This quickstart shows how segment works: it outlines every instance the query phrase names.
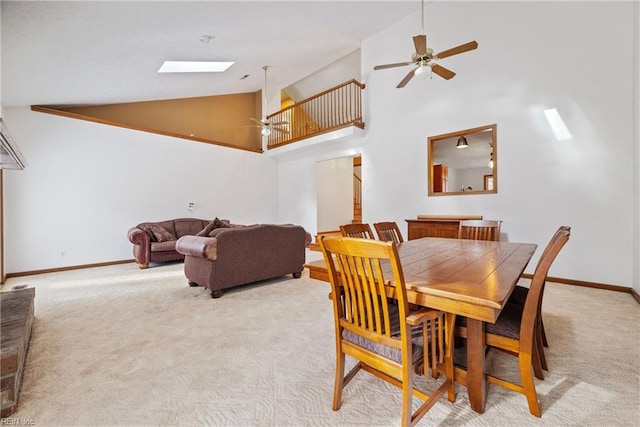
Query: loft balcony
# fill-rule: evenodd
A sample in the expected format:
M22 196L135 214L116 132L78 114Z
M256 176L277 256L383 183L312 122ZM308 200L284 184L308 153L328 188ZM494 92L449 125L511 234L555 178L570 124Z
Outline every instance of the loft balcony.
M359 131L365 128L362 116L362 91L366 86L355 80L350 80L292 105L266 117L271 122L278 122L285 121L289 124L284 126L288 133L274 131L267 138L267 150L272 150L297 142L307 141L320 135L326 136L325 141L348 137L355 134L355 128Z

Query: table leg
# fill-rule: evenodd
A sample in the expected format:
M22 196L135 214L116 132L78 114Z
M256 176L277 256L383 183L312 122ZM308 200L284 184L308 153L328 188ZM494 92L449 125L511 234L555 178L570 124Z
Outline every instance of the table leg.
M467 318L467 387L470 403L473 410L479 413L483 413L485 405L486 386L484 374L485 368L485 345L484 322L477 319Z

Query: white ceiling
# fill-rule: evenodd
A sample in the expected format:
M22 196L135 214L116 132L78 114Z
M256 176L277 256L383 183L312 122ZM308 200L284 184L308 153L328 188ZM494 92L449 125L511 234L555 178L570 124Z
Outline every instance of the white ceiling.
M256 92L264 85L263 65L269 65L269 88L279 88L292 84L359 48L362 40L409 15L420 11L420 1L279 1L196 1L116 1L110 2L88 1L15 1L1 0L2 105L6 107L37 105L100 104L203 96L233 93ZM157 70L164 60L230 60L236 63L225 73L157 74ZM215 37L208 45L199 41L202 34ZM247 73L250 77L240 80Z

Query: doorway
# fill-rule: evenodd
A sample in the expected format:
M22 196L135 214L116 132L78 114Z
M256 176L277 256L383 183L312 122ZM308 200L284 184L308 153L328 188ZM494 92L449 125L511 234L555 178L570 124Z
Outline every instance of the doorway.
M317 197L317 229L319 233L339 230L339 226L344 224L362 221L362 175L361 170L362 162L361 155L344 157L318 162L316 167Z

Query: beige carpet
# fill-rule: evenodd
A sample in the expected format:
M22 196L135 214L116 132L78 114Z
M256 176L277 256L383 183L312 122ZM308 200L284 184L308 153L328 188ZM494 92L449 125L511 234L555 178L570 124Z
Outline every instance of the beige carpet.
M333 326L328 284L309 279L306 271L301 279L283 278L229 291L221 299L213 299L201 288L188 288L180 263L140 270L131 264L9 279L3 291L24 283L36 288L35 321L18 411L11 419L42 426L399 426L401 396L399 390L365 373L360 373L345 390L342 408L336 412L331 410L334 369ZM530 416L524 396L489 384L485 414L479 415L470 409L465 388L458 387L457 402L439 401L419 424L423 425L516 426L538 425L561 426L634 426L640 423L640 309L629 294L549 283L546 290L543 312L551 346L547 351L550 370L545 380L536 382L543 414L541 419ZM505 368L517 376L516 359L493 351L488 355L488 369Z

